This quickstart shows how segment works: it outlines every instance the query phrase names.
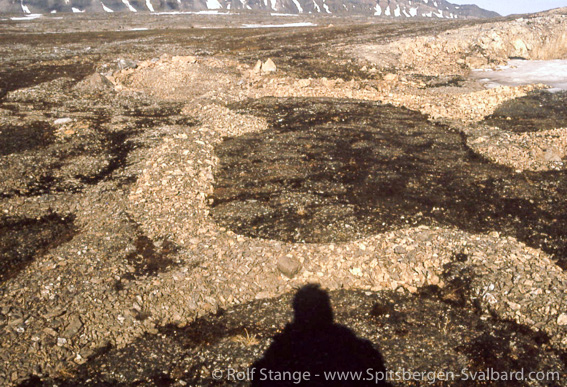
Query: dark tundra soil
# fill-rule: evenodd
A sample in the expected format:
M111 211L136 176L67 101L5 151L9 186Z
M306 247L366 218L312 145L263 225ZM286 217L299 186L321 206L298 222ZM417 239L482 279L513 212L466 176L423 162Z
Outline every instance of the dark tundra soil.
M527 96L508 101L499 106L492 115L486 117L484 122L489 125L493 125L506 130L519 133L537 131L558 128L567 126L567 109L565 109L567 102L567 92L550 93L545 91L540 91L531 93Z
M553 254L564 269L567 265L567 205L564 199L567 192L566 172L527 173L520 175L506 168L484 160L470 151L462 134L448 126L433 123L420 113L387 105L335 99L266 99L238 104L234 108L265 117L270 125L270 130L225 140L217 149L220 160L213 197L213 217L223 225L243 235L294 242L326 243L352 240L404 227L424 225L433 226L454 226L476 234L496 230ZM557 128L567 124L562 112L564 92L549 98L542 92L499 108L493 117L522 111L526 101L541 100L546 108L533 109L525 132L553 117L546 110L558 111Z
M32 219L26 218L17 220L6 218L0 219L0 255L2 258L0 261L0 283L14 275L30 261L34 260L36 257L46 251L70 240L76 232L73 225L73 219L60 216L56 214L52 214L38 219Z

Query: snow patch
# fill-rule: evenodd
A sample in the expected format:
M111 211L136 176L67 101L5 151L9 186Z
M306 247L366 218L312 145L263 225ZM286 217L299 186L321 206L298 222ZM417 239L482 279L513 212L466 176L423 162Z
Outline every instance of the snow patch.
M75 7L72 7L72 12L75 13L83 13L86 11Z
M401 13L400 11L400 7L398 4L396 8L394 11L394 16L396 17L400 17Z
M510 60L507 66L502 66L496 70L473 70L472 74L473 78L477 78L480 82L484 83L487 88L494 88L502 85L513 86L542 83L552 87L551 91L567 90L567 60Z
M407 9L402 10L403 14L407 17L410 17L410 13L409 15L406 10Z
M43 15L41 14L29 14L23 17L11 17L10 20L15 21L31 20L39 18Z
M325 2L323 4L323 8L325 9L326 13L331 14L331 12L327 4ZM324 1L326 1L324 0L323 0Z
M391 15L390 6L388 5L385 10L385 14L386 16L390 16Z
M21 5L22 11L26 14L31 14L31 12L28 6L23 3L23 0L21 1Z
M245 24L241 27L244 28L280 28L299 27L310 27L317 26L317 24L314 24L310 22L298 22L296 23L274 24L267 25L257 24Z
M432 13L439 18L443 18L444 16L443 17L443 13L444 12L440 11L437 13Z
M279 13L270 13L271 16L284 17L297 17L300 15L296 14Z
M375 11L374 15L376 16L380 16L382 14L382 10L379 4L378 3L375 7Z
M153 5L152 5L150 0L146 0L146 5L150 12L155 12L154 7L153 9Z
M137 10L132 6L128 0L122 0L123 3L128 7L131 12L137 12Z
M53 10L49 13L54 14L58 13L57 12L57 10Z
M422 16L431 18L433 16L433 12L431 11L429 12L422 15Z
M114 11L108 7L103 3L101 2L102 7L104 11L109 13L113 13Z
M205 11L200 11L196 12L190 11L176 11L156 12L151 14L154 15L158 15L156 16L165 15L193 15L191 14L198 15L235 15L234 13L224 12L220 12L217 10L207 10Z
M416 17L418 12L418 8L416 7L412 7L409 12L412 17Z
M206 5L209 10L214 10L223 8L222 7L222 6L218 0L206 0Z
M272 10L276 10L276 0L271 0L271 8Z

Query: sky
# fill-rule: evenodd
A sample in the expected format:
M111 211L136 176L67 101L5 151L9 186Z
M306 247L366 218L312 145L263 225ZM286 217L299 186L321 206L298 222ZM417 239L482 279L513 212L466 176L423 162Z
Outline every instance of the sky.
M504 16L511 14L528 13L537 12L554 8L563 7L567 7L567 0L446 0L449 2L455 4L475 4L482 8L493 11L495 11Z

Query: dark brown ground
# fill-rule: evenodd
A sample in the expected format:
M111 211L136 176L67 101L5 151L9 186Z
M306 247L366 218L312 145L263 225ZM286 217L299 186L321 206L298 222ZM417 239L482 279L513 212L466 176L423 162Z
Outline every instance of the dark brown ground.
M266 117L271 127L268 131L225 140L217 149L221 162L216 176L212 215L219 223L243 235L296 242L325 243L353 240L402 227L423 225L436 226L453 226L475 233L495 231L515 237L556 257L563 268L567 263L567 206L564 199L567 192L566 172L527 173L520 175L507 168L484 160L469 150L461 134L447 126L434 124L421 114L402 108L358 101L323 99L273 99L267 98L234 106L241 111ZM521 113L526 101L542 100L542 107L532 108L524 131L532 131L554 119L559 127L567 125L567 120L563 117L565 93L538 93L520 100L517 104L509 103L497 110L495 116ZM558 112L555 116L546 113L550 110Z

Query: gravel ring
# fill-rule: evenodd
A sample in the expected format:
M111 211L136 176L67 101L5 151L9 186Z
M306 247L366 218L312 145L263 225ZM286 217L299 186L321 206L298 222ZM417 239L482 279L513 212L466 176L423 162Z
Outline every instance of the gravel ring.
M548 333L559 347L567 348L567 329L557 324L564 319L553 305L564 305L567 276L545 253L528 247L511 237L501 238L496 231L486 235L476 235L453 229L429 229L425 227L403 229L347 243L335 244L294 244L243 237L220 228L208 217L207 194L212 193L214 169L218 162L213 153L214 147L224 136L265 129L265 123L254 117L235 114L222 107L211 105L201 111L199 118L203 125L194 130L181 133L168 141L154 154L130 199L130 212L152 238L171 238L190 254L212 257L191 272L170 272L160 275L161 288L175 288L175 297L140 284L138 291L152 295L147 302L162 306L160 318L162 324L175 321L174 314L187 311L188 299L201 299L196 303L197 315L238 302L277 296L309 282L317 282L329 290L341 288L377 290L406 288L410 293L427 284L444 285L440 278L444 265L452 261L455 255L465 251L470 258L467 263L475 272L474 295L485 310L495 312L499 317L511 319ZM290 254L302 263L303 269L297 277L289 279L280 274L276 268L277 257ZM203 278L206 285L196 292L192 284L196 278ZM183 281L179 276L189 277L192 281ZM544 270L545 278L539 274Z

